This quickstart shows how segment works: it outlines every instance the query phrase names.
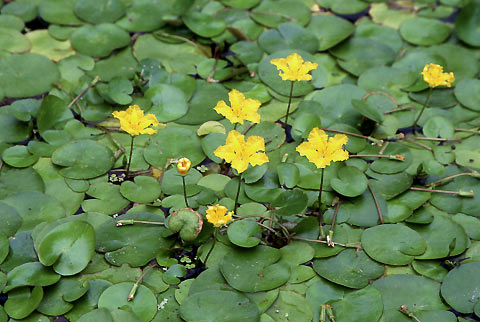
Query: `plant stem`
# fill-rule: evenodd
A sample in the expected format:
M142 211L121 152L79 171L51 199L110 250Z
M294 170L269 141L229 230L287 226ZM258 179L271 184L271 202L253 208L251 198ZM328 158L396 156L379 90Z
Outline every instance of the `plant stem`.
M75 104L76 104L79 99L91 88L97 84L100 80L100 77L97 75L85 89L80 92L68 105L67 107L70 108Z
M325 233L323 229L322 222L323 213L322 213L321 209L322 201L321 201L323 186L324 178L324 174L325 168L322 168L321 173L321 177L320 188L318 198L318 221L319 225L320 237L323 238L325 237Z
M237 209L239 196L241 188L242 175L240 175L238 176L239 180L237 190L235 201L234 207L234 211L233 211L235 215Z
M413 187L408 188L411 190L420 191L431 192L440 193L457 195L465 197L474 197L474 193L472 190L468 191L451 191L445 190L429 189Z
M217 232L217 228L214 228L213 239L212 245L205 258L204 264L206 267L208 259L214 248L216 241Z
M289 98L285 120L285 129L287 128L288 122L289 112L291 104L292 97L293 91L294 81L291 81L290 93Z
M181 177L182 177L183 188L184 200L187 208L189 208L187 197L186 189L185 176L182 175Z
M136 136L131 135L131 139L130 150L128 163L127 168L126 175L128 178L129 174L130 168L132 157L133 150L134 138Z
M130 219L125 219L127 220L119 220L116 224L117 228L118 227L129 225L132 225L136 223L147 224L160 225L164 225L164 223L162 222L147 221Z
M425 101L419 114L414 122L412 126L413 127L413 131L415 132L415 128L426 107L431 96L433 89L434 88L430 87Z
M402 305L398 310L409 317L413 319L417 322L421 322L412 312L408 311L407 307L406 305Z
M383 217L380 206L377 199L372 187L371 187L370 183L367 183L368 188L374 200L374 201L381 224L384 224Z
M129 301L133 300L134 297L137 289L139 285L144 277L151 269L157 265L157 264L155 261L154 263L150 265L145 269L142 272L140 276L135 283L132 288L128 296L127 301Z
M374 154L353 154L348 157L352 158L357 157L357 158L361 158L365 157L365 158L369 157L376 158L386 158L399 161L403 161L405 160L401 158L404 156L398 155L392 155Z
M471 176L479 178L480 177L478 172L472 172L468 173L460 173L442 178L431 183L426 186L433 187L437 185L442 184L443 184L457 177L463 176L468 175L466 176Z
M338 199L336 207L334 213L331 226L327 237L327 245L333 247L334 247L333 237L335 224L336 219L337 215L341 202L341 200L337 198L335 199Z
M361 244L359 243L346 243L344 244L335 242L332 244L336 245L349 248L354 248L361 249ZM327 241L323 240L319 240L306 238L294 236L293 235L292 239L303 240L303 241L314 242L320 243L327 244Z
M378 145L382 145L383 143L383 141L369 136L366 136L359 134L351 132L340 130L328 128L323 128L322 130L331 132L344 134L356 137L363 138L369 140L374 143Z

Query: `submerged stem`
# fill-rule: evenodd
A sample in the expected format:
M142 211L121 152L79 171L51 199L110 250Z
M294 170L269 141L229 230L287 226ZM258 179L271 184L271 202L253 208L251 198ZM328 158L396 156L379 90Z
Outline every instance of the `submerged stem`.
M292 97L293 91L294 81L291 81L291 85L290 89L289 100L288 104L287 109L285 120L285 129L287 128L288 122L289 112L291 104Z
M186 206L187 207L189 208L187 197L186 189L185 176L182 175L181 178L182 176L183 189L184 199Z
M425 101L419 114L414 122L412 126L413 127L413 131L415 131L415 126L416 128L417 123L421 117L427 105L433 90L433 89L434 88L430 87Z

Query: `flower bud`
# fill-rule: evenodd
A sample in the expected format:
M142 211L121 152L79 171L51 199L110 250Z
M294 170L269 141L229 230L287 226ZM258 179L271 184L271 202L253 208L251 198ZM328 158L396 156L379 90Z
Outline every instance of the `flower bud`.
M180 158L177 164L177 169L180 175L184 176L187 175L188 172L191 166L191 161L187 158Z

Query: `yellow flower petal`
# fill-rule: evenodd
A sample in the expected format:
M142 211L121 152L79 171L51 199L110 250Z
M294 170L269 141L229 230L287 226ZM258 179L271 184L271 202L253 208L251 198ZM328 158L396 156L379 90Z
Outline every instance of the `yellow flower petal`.
M451 83L455 80L453 72L447 73L443 73L443 66L431 63L424 66L422 73L424 81L429 84L429 86L433 88L437 86L444 86L451 87Z
M228 93L231 107L226 104L223 100L218 102L214 109L218 113L222 115L229 120L232 124L237 123L243 124L244 120L247 120L256 123L260 123L260 116L257 111L261 104L261 102L257 100L251 99L245 99L245 97L242 93L234 89Z
M233 212L230 212L226 215L228 209L226 207L218 205L214 206L209 206L206 211L207 215L206 216L207 220L211 223L216 227L222 226L222 225L226 224L233 219Z
M245 143L244 135L235 130L229 132L226 140L226 144L217 148L214 152L216 156L223 159L227 162L231 163L232 168L236 169L238 173L241 173L247 169L249 163L253 166L263 164L269 161L267 156L263 151L265 148L264 138L257 136L250 136Z
M303 58L297 53L293 53L286 58L281 58L273 59L269 62L276 66L278 71L280 69L279 75L283 80L298 81L307 81L312 79L312 76L308 73L312 70L316 69L319 65L316 63L308 62L304 62Z
M151 135L157 132L157 129L147 128L152 125L158 127L159 123L154 114L149 114L145 116L143 110L142 111L138 105L132 105L125 111L114 111L112 114L114 117L120 120L120 125L122 129L131 135L147 134Z
M338 134L330 138L326 135L324 131L318 128L313 128L308 137L308 142L301 143L296 149L299 154L306 157L310 162L314 163L317 168L324 168L333 162L338 161L343 161L348 159L348 152L342 149L342 146L346 144L348 140L347 136L342 134Z

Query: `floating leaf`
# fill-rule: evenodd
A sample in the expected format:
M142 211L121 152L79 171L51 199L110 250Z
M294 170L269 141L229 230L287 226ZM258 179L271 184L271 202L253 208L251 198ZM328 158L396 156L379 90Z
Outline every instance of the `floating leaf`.
M313 263L314 270L321 276L332 282L348 287L358 289L362 288L368 285L369 280L375 279L381 276L384 272L384 267L370 259L362 250L357 252L353 249L346 249L335 256L324 259L315 259Z
M59 225L50 231L39 241L37 250L40 262L45 266L49 266L53 265L54 270L61 275L73 275L83 270L88 264L94 253L95 247L95 235L93 227L89 224L85 222L70 222Z
M405 265L413 261L414 256L424 254L427 244L419 234L405 226L398 224L386 224L368 228L362 235L362 245L366 253L372 258L382 263L393 265Z

